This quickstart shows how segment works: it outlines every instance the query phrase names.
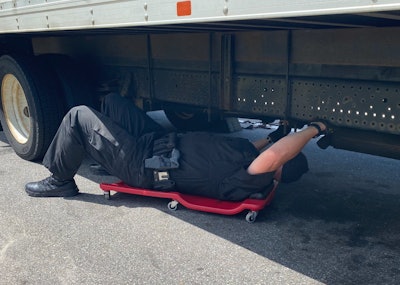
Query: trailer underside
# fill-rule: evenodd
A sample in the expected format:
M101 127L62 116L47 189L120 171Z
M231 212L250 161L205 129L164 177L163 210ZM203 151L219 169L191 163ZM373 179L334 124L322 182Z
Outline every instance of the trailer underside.
M385 11L373 13L332 15L202 23L187 23L178 25L142 26L121 28L56 31L37 33L8 34L0 37L0 49L2 54L7 54L11 51L38 56L51 54L66 55L86 68L98 82L121 82L121 77L131 76L135 91L129 95L145 108L162 108L178 114L202 115L207 121L229 116L245 116L267 120L286 119L299 126L319 117L330 122L336 131L331 143L334 147L400 159L400 62L399 11Z

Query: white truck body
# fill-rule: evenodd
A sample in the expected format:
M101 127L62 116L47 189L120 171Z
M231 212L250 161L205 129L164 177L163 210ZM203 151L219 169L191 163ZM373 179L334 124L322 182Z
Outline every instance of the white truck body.
M390 0L321 0L317 1L297 0L288 1L274 0L248 0L244 1L236 0L193 0L189 1L165 0L149 0L145 1L133 0L112 1L108 0L87 1L65 0L18 0L14 1L0 1L0 15L1 33L36 32L64 30L76 30L96 28L117 28L141 26L219 22L239 20L270 19L284 18L289 22L291 17L317 16L326 15L376 13L387 11L395 11L400 9L400 1Z

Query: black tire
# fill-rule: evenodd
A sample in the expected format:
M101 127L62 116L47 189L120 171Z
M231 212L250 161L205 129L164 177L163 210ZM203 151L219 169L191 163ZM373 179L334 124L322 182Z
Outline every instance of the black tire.
M58 82L45 65L33 57L17 56L5 56L0 57L0 74L1 90L0 118L4 132L10 144L18 156L26 160L34 161L42 158L53 138L63 116L62 105L60 95L61 94Z
M170 109L164 111L168 119L175 128L179 131L187 132L188 131L197 131L220 132L230 132L230 130L226 120L222 119L216 114L212 115L210 121L206 112L196 111L175 111Z
M63 101L65 113L73 107L80 105L84 105L99 109L100 102L96 99L94 90L95 88L93 71L87 68L87 65L83 63L78 63L71 58L65 55L55 54L48 54L39 56L40 60L50 67L54 72L60 84L64 96Z
M209 130L211 125L208 121L208 117L207 113L203 112L196 111L192 112L193 111L187 111L189 112L183 111L165 110L165 113L168 119L177 130L182 131L204 131Z

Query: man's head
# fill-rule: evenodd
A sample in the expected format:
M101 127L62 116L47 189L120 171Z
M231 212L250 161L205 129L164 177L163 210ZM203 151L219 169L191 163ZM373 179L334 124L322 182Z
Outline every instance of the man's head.
M280 181L284 183L290 183L299 180L304 173L308 172L309 169L307 159L303 153L300 153L292 159L285 163L282 168L281 176Z

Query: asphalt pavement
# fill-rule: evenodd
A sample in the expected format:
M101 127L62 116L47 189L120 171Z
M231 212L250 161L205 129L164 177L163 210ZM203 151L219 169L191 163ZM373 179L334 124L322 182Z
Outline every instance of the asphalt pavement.
M89 171L90 160L85 160L76 178L81 194L70 198L31 198L24 193L24 183L42 179L49 175L46 169L38 163L24 161L15 154L1 131L0 134L0 253L0 284L241 284L400 284L400 161L328 148L324 151L318 148L314 140L308 144L304 151L309 159L310 171L301 181L291 184L281 184L272 205L260 212L254 224L245 222L245 212L231 217L193 211L181 207L174 212L167 209L168 200L114 193L111 200L105 200L98 183L102 181L114 181L115 177L96 176ZM251 139L266 135L268 130L258 128L230 134Z

